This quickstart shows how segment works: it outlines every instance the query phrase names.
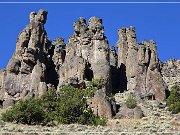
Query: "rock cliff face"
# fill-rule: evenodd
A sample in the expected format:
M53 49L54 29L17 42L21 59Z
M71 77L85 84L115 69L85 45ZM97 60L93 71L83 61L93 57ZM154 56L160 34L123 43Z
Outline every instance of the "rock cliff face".
M180 85L180 60L171 59L164 63L162 63L162 71L163 79L167 85L169 90L170 90L172 86L176 84L179 85Z
M48 38L44 26L46 22L48 12L44 10L41 10L37 13L34 12L30 13L30 22L19 35L16 44L16 49L5 70L0 71L0 102L8 100L6 99L11 99L15 100L24 99L34 96L40 96L45 92L53 85L58 89L63 86L69 84L73 85L76 87L86 87L89 81L103 79L104 85L101 90L97 92L93 98L92 107L97 115L110 118L115 112L115 102L109 100L107 95L110 93L129 91L135 94L138 100L139 99L149 98L161 101L165 98L166 85L171 86L172 84L180 82L180 60L171 60L165 63L160 64L158 57L156 44L153 40L149 41L144 41L141 43L137 43L135 29L135 27L123 28L118 31L119 39L117 43L118 51L118 55L116 52L116 48L112 46L109 46L107 38L105 37L103 24L101 19L97 17L91 17L87 24L85 19L81 17L73 24L74 28L74 33L69 38L67 43L64 43L64 38L56 38L51 42Z
M165 90L166 86L164 85L162 77L160 71L160 63L158 58L157 51L156 43L152 40L150 42L146 41L141 42L143 43L138 44L136 38L135 28L133 27L129 27L131 28L124 28L120 29L118 33L119 35L119 39L117 43L118 51L118 66L120 69L120 88L122 91L126 90L130 90L134 92L136 96L141 98L150 97L157 99L162 101L165 97Z

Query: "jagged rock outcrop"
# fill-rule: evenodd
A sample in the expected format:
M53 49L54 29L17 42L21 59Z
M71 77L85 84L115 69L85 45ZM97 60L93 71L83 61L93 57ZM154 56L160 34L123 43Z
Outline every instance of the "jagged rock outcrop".
M75 32L73 34L69 39L66 48L66 56L63 64L60 66L59 71L59 87L65 84L74 82L78 84L79 84L83 83L86 79L86 81L90 81L93 79L102 79L106 80L106 88L109 92L111 89L110 82L111 78L110 67L110 50L107 39L104 35L104 28L102 24L102 20L100 18L94 17L90 18L87 26L86 21L84 18L80 17L74 24L74 28ZM115 65L116 60L112 58L112 63Z
M112 105L113 104L106 99L106 92L111 92L112 87L111 85L112 75L113 71L111 71L111 66L116 68L117 64L116 53L114 48L108 46L108 42L104 34L104 28L102 24L102 19L95 17L90 18L87 26L85 18L80 17L77 21L73 24L75 32L70 37L66 46L64 47L61 45L60 49L55 49L57 53L54 53L53 58L53 62L54 61L58 71L59 77L59 83L58 88L65 85L70 84L76 87L85 87L87 81L91 81L94 79L103 79L105 82L101 94L96 93L92 101L92 108L95 114L102 117L112 118L113 114Z
M22 99L27 99L33 96L41 96L48 90L48 86L54 85L58 89L62 86L70 84L76 87L86 87L86 84L93 79L103 79L105 83L104 82L103 90L102 94L106 95L106 92L111 92L112 88L111 82L113 74L115 74L115 69L117 65L116 53L114 48L109 47L107 39L104 35L104 28L102 24L102 19L95 17L90 18L87 25L85 19L81 17L73 24L75 32L73 34L69 39L66 45L63 38L57 38L52 41L54 42L49 41L44 26L46 22L47 16L47 11L41 9L38 13L32 12L30 14L30 24L25 27L21 33L20 33L16 43L16 49L6 68L6 71L0 72L0 85L1 89L0 100L6 103L6 101L12 101ZM107 103L111 106L111 103L104 98L100 98L95 104ZM106 107L104 111L112 112L111 107L109 109ZM107 116L107 113L99 115L102 116ZM115 68L112 72L111 67Z
M115 104L107 95L114 93L126 91L136 96L141 102L141 99L154 99L160 101L164 100L165 96L166 84L169 87L176 83L180 83L180 60L172 60L161 64L158 58L156 43L152 40L148 41L144 41L141 43L137 43L135 27L123 28L118 31L119 39L117 43L118 51L118 56L115 47L109 45L108 41L104 33L104 29L101 18L95 17L91 17L87 24L85 19L81 17L73 24L74 28L74 33L69 38L67 43L65 43L63 38L56 38L51 42L48 38L44 26L47 19L47 11L41 10L37 13L34 12L30 13L30 22L19 35L16 44L16 49L6 68L6 70L0 71L0 103L5 101L14 101L22 98L26 99L33 96L42 96L47 91L49 87L54 87L58 89L63 86L70 84L76 87L85 88L87 87L89 81L102 79L104 83L103 87L95 93L95 96L93 97L91 106L95 114L99 116L110 118L116 113ZM137 113L137 118L142 116ZM13 102L7 102L9 106Z
M164 81L167 85L169 90L170 90L172 86L178 84L176 85L180 85L180 60L170 59L172 60L168 60L167 62L162 63L161 74L162 72L163 79Z
M140 44L137 43L135 28L131 26L130 28L124 28L120 29L118 33L119 35L119 39L117 43L118 51L118 66L120 69L120 87L122 91L126 90L130 90L134 92L137 97L139 97L143 98L147 96L151 96L158 100L162 101L165 97L165 90L166 86L164 85L162 77L160 71L160 64L157 53L156 43L152 40L150 42L146 41L144 41Z
M54 51L54 53L52 59L54 63L56 72L58 72L60 67L61 67L64 62L66 54L66 44L64 43L64 39L62 38L57 38L53 40L52 45L54 45L55 46Z
M2 78L4 79L3 85L1 91L1 96L1 100L8 98L17 99L26 97L27 95L29 96L38 95L38 89L40 82L45 82L47 83L48 78L47 80L48 69L50 61L49 58L50 42L48 39L47 34L45 30L44 25L46 22L48 12L44 10L40 10L38 13L32 12L30 14L30 24L25 27L21 33L20 33L16 43L16 49L10 61L9 62Z

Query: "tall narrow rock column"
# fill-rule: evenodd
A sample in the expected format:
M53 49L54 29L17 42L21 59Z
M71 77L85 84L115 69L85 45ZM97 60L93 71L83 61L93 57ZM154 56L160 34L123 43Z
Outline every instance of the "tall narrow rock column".
M104 35L104 28L102 24L102 19L95 17L93 17L89 19L89 25L88 27L91 32L95 34L93 35L92 40L92 51L93 53L91 61L92 70L93 70L94 79L104 79L107 83L107 89L110 89L109 84L110 86L110 66L109 51L109 47L108 42Z
M50 43L50 42L47 37L47 34L45 30L44 25L46 22L48 12L44 10L39 10L39 12L38 13L32 12L30 14L30 24L25 27L17 39L15 52L12 57L7 66L5 75L4 80L3 90L5 93L3 99L10 98L17 100L15 99L34 96L32 95L38 96L39 90L38 92L38 87L40 82L46 82L47 78L46 73L46 68L48 64L48 54Z
M124 28L120 29L118 33L119 35L119 39L117 43L118 51L118 66L120 69L120 89L118 90L122 91L127 90L133 92L136 96L138 98L142 98L151 97L158 100L162 101L165 97L165 89L166 87L163 82L161 73L160 72L160 63L158 58L157 49L155 42L151 40L150 42L146 41L142 41L144 42L140 44L137 43L135 28L131 26L130 28Z

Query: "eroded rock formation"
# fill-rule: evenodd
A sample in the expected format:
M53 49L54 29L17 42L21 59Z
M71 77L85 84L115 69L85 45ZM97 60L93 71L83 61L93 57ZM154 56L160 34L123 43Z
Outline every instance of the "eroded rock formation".
M106 90L109 91L111 90L111 86L110 82L111 80L110 65L110 50L107 39L104 35L104 28L102 24L102 20L100 18L94 17L90 18L87 26L86 21L84 18L81 17L73 24L75 32L70 37L66 46L66 56L63 64L60 66L59 71L59 87L68 83L82 84L86 81L90 81L93 79L104 79L106 82ZM116 65L115 58L112 58L112 62L115 66L115 63ZM112 53L111 57L113 57Z
M44 26L46 22L48 12L44 10L40 10L38 13L34 12L30 13L30 22L19 35L16 44L16 49L5 70L0 71L0 101L7 105L12 104L14 100L25 99L34 96L42 96L48 89L48 88L53 86L59 90L60 87L70 84L76 87L87 87L89 81L102 79L104 83L103 87L96 92L92 100L91 106L95 114L105 117L110 118L116 113L116 104L106 95L108 94L126 91L133 92L138 99L148 98L162 101L165 97L166 85L170 86L180 82L179 76L180 64L179 60L171 60L166 63L160 64L158 57L156 44L153 40L149 41L144 41L141 43L137 43L136 35L134 27L124 28L120 29L118 33L119 37L117 44L118 50L118 55L116 52L116 48L112 46L109 46L108 41L104 33L104 29L101 18L95 17L91 17L87 24L85 19L81 17L73 24L74 28L74 33L69 38L67 43L65 43L63 38L56 38L51 42L48 38Z
M144 41L138 45L136 37L135 28L131 26L131 27L127 28L123 28L119 30L118 35L119 33L119 39L117 43L118 51L118 66L120 69L120 87L121 91L128 90L130 90L134 92L137 97L143 98L147 96L150 96L158 100L162 101L165 97L165 89L166 87L163 82L162 76L160 72L160 63L158 57L156 44L152 39L150 42L146 41Z
M48 82L47 76L48 72L48 63L50 63L49 56L50 45L50 41L48 40L46 31L45 30L44 25L46 22L48 12L44 10L41 10L37 13L34 12L30 13L30 24L25 27L21 33L20 33L16 43L16 49L6 68L6 73L5 71L2 78L4 80L2 88L3 93L1 93L3 99L11 98L14 99L25 98L26 96L30 96L37 95L38 97L38 89L40 82Z

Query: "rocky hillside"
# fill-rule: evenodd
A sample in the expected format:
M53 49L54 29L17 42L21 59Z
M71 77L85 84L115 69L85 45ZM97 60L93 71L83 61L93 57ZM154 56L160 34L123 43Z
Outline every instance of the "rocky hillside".
M172 60L168 60L167 62L162 63L162 69L161 71L163 78L164 81L168 87L169 90L173 85L178 84L176 85L180 85L180 60L170 59Z
M152 40L139 43L137 41L135 27L125 27L118 30L119 38L116 45L118 52L114 46L110 46L104 32L104 26L101 18L96 17L92 17L87 21L81 17L75 22L73 23L74 33L69 38L67 43L65 43L63 38L59 37L51 41L48 36L44 26L47 20L48 11L40 10L37 12L30 12L30 22L20 33L17 39L16 45L16 49L6 68L0 71L0 106L6 107L13 104L16 101L20 99L27 99L31 97L41 97L49 88L54 87L59 91L62 86L67 85L72 85L78 88L88 88L88 83L94 80L103 80L103 86L95 94L90 104L93 111L96 115L108 118L116 117L120 114L132 118L142 118L145 114L147 108L143 108L141 104L145 105L147 104L145 100L152 100L158 104L164 101L171 86L175 84L180 84L180 60L170 60L164 63L161 63L158 57L156 42ZM138 102L139 106L133 110L134 109L123 108L124 103L123 102L128 94L132 94ZM162 116L168 118L166 110L162 110ZM161 114L152 114L152 117L156 116ZM108 95L116 95L113 97ZM154 112L159 111L153 109ZM119 105L122 108L119 110ZM128 111L131 115L127 114Z
M132 134L137 135L141 134L145 135L149 135L166 134L175 135L179 134L180 128L180 114L176 115L172 115L169 111L165 110L168 108L160 108L156 105L158 105L156 101L149 101L144 107L141 103L140 106L141 106L145 116L141 119L127 118L120 118L109 119L107 123L107 126L89 126L76 124L62 125L63 124L44 126L38 125L32 126L20 124L6 123L0 120L0 133L21 134L53 134L61 133L66 134L73 134L71 135L78 134L83 134L81 135L88 134L98 134L117 135L121 134L132 135ZM5 110L1 109L3 110L0 110L0 114Z

